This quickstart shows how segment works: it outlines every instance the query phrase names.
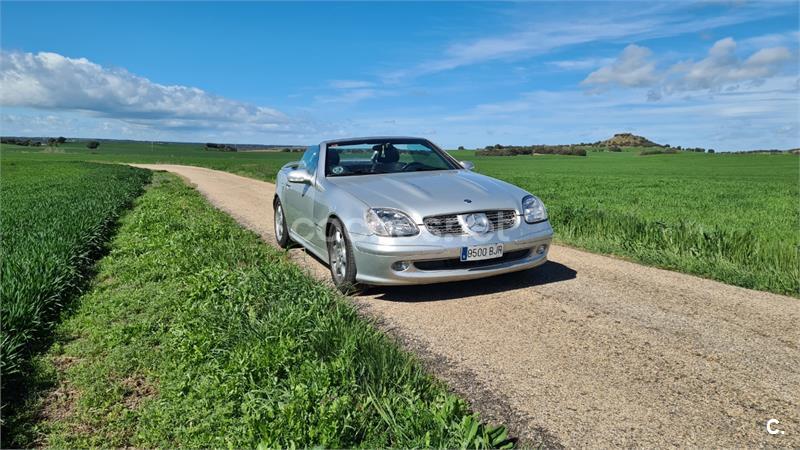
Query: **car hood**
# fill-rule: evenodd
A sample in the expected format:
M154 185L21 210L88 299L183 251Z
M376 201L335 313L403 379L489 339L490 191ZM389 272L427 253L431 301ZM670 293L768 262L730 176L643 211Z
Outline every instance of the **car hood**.
M436 171L354 176L338 178L327 178L331 183L372 207L396 208L409 214L418 223L422 223L422 218L429 216L456 213L502 209L520 210L522 198L527 194L524 190L505 182L473 172L464 170Z

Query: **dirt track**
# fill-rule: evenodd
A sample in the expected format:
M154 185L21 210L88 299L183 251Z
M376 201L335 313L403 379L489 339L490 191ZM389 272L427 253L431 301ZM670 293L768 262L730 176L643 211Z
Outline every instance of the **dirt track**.
M467 399L487 418L508 424L515 436L552 445L579 446L702 446L706 447L757 446L800 447L800 300L736 287L559 246L552 246L551 261L539 269L482 280L423 287L373 289L353 301L428 363L433 371ZM192 182L211 202L272 243L273 239L271 201L275 190L272 184L203 168L168 165L139 165L147 168L172 171ZM328 268L296 248L291 256L319 279L329 280ZM768 435L764 424L775 417L786 434Z

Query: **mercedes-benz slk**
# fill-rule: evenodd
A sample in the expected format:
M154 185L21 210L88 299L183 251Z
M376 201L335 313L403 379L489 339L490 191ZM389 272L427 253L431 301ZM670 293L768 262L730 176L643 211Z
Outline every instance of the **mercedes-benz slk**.
M368 137L326 141L307 148L300 161L287 164L278 172L274 202L275 239L284 248L295 242L329 264L333 283L345 292L359 285L398 285L435 283L479 278L537 267L546 261L553 233L545 207L538 197L509 183L474 172L471 163L458 161L427 139L407 137Z

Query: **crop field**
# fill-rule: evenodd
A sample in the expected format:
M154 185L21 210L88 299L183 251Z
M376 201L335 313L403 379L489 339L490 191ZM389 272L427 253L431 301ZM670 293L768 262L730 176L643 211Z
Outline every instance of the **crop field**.
M3 205L2 218L2 261L0 265L2 280L0 287L2 326L0 345L4 403L15 395L32 347L40 337L46 335L61 308L85 283L90 275L87 270L99 254L115 221L126 207L141 193L150 176L148 171L128 167L76 162L13 162L2 165L0 184Z
M137 200L134 209L123 217L109 254L101 261L93 289L80 298L80 307L56 329L61 338L46 357L57 366L58 385L70 387L60 395L42 397L32 410L44 410L44 421L28 429L19 443L24 446L34 442L55 447L296 447L481 447L510 445L504 427L484 427L461 400L424 372L419 364L361 318L339 294L308 277L280 251L269 246L211 205L175 176L157 173L150 188Z
M648 264L691 273L745 287L797 296L800 279L800 212L797 205L800 200L800 158L788 154L766 155L735 155L688 153L641 156L633 152L609 153L591 153L586 157L549 156L473 157L470 152L450 152L459 159L472 159L480 172L518 185L541 197L547 205L558 241L600 253L615 254Z
M241 152L231 153L206 150L202 145L186 144L153 144L141 142L103 142L98 149L91 150L87 148L85 142L67 143L54 148L40 147L26 147L4 144L2 146L3 153L0 157L5 160L46 161L58 160L65 161L80 161L183 164L199 166L226 171L258 179L273 180L277 172L285 163L297 160L302 154L276 151L264 152Z
M800 160L796 155L734 155L682 152L675 154L639 156L640 148L627 148L620 152L589 152L587 157L551 155L521 156L476 156L474 151L450 151L456 158L475 161L477 171L518 185L540 196L548 206L558 241L597 252L619 255L639 262L694 274L741 286L797 296L800 277L800 216L798 212ZM141 143L104 143L99 149L91 151L79 144L68 143L56 153L24 147L4 146L4 158L15 160L86 160L189 164L224 170L265 180L274 180L275 173L285 163L299 158L299 154L276 152L252 153L224 153L207 151L198 145L149 145Z

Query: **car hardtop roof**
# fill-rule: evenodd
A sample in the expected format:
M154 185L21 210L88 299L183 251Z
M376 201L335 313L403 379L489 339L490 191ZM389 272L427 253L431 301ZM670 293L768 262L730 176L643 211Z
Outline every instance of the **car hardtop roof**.
M370 137L363 137L347 138L323 141L320 145L326 147L333 143L338 145L350 143L357 144L357 143L374 144L388 142L386 141L400 144L405 143L432 143L427 139L418 137L404 136L374 136Z

